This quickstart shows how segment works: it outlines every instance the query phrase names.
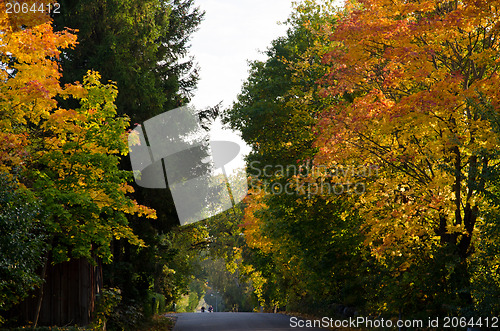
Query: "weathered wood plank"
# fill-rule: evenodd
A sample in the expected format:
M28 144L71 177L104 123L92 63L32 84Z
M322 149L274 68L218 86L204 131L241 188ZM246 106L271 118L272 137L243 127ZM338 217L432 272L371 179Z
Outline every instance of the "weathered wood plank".
M39 325L56 325L60 326L69 324L88 325L95 307L95 300L102 287L102 264L98 259L95 266L84 259L79 259L55 265L50 264L47 269L43 300L40 312ZM26 323L34 320L35 310L37 299L36 294L26 299L18 308L12 311L12 314L19 315Z

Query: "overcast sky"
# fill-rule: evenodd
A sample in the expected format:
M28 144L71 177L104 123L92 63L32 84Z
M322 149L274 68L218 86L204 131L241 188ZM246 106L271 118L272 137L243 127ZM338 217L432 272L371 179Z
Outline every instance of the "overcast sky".
M277 22L284 22L290 15L292 8L292 0L197 0L196 5L205 11L205 18L202 22L198 31L193 35L190 54L194 56L200 67L200 79L191 104L198 109L214 106L222 101L225 108L232 105L241 89L242 84L248 76L248 60L265 60L266 56L260 52L265 51L276 37L285 35L286 26ZM229 140L245 145L237 135L222 129L222 125L218 121L214 126L211 137L212 140ZM244 165L242 161L236 159L228 165L228 172ZM247 147L243 147L244 155L251 150Z
M248 69L247 60L264 60L265 56L258 51L265 51L273 39L285 34L286 26L277 24L286 20L291 12L292 0L197 0L195 4L205 11L205 18L199 29L193 36L192 40L191 55L194 55L200 67L200 80L192 104L198 108L213 106L222 101L225 106L230 106L240 91L242 83L248 76Z

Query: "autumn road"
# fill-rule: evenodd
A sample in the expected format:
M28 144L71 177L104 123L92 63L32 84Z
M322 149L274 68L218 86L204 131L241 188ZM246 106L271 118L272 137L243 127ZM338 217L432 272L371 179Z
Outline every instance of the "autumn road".
M297 330L309 331L324 330L315 328L292 328L290 322L290 316L279 314L255 313L180 313L173 331L238 331L243 330L274 331Z

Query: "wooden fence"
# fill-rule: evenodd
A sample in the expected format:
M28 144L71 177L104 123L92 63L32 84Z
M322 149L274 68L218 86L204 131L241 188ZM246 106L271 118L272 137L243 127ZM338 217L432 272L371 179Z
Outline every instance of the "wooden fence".
M55 325L59 326L70 325L75 325L84 326L89 324L95 307L96 295L101 292L102 284L102 265L99 259L94 266L85 259L76 259L71 261L54 265L49 264L46 271L46 280L43 290L43 298L38 323L38 325ZM20 306L18 312L21 316L20 317L25 323L34 322L38 300L38 295L34 295L23 302Z

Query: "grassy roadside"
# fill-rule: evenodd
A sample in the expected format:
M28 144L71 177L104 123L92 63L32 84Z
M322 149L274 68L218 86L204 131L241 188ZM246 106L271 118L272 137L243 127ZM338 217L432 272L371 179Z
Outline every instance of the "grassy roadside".
M153 316L150 321L140 326L139 331L170 331L174 328L177 317L175 313L166 313L168 314L157 315Z

